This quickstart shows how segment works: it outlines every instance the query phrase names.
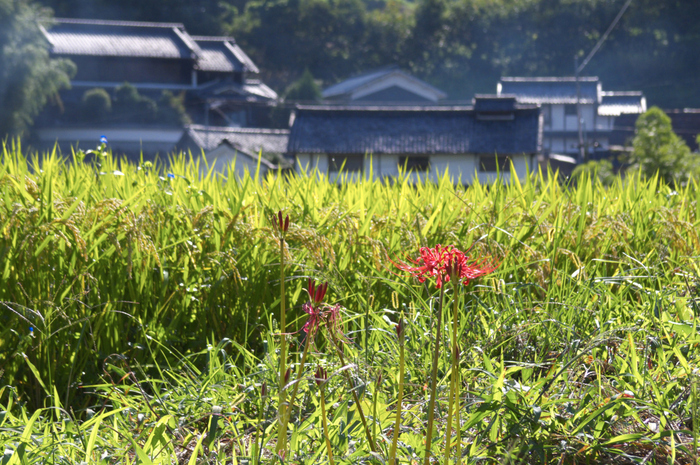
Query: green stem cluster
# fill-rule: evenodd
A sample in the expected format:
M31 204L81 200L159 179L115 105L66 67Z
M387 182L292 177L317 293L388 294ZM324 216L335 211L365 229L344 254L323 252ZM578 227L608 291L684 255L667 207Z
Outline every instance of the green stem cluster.
M441 287L437 314L437 329L432 362L431 381L431 390L428 407L428 423L426 437L426 446L423 465L430 465L431 449L436 397L437 383L437 372L441 339L442 316L444 292L444 286Z

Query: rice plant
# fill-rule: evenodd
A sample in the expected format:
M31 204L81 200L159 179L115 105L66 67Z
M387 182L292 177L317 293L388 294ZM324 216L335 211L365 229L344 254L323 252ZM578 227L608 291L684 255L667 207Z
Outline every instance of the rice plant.
M585 177L574 186L559 182L552 173L534 172L525 179L490 185L454 186L446 177L437 183L421 182L404 175L392 181L365 179L338 185L322 173L222 176L207 170L206 162L179 155L165 165L119 161L101 149L66 160L55 153L25 157L19 147L4 147L0 168L0 265L0 371L0 443L4 445L2 463L382 463L394 456L399 463L418 463L429 455L442 463L447 439L452 446L447 462L580 463L687 463L697 460L697 323L700 190L694 182L673 188L632 174L607 188ZM393 266L436 244L467 248L474 257L491 257L499 268L461 290L429 287ZM325 302L340 313L346 344L320 337L309 347L303 331L309 279L328 283ZM436 367L431 451L425 451L434 343L441 347ZM281 211L291 218L283 239L269 219ZM280 365L290 367L290 383L280 383ZM278 448L281 419L286 423L285 444ZM281 306L286 305L286 322L277 321ZM403 338L397 339L395 327L401 319ZM448 422L450 404L460 407Z

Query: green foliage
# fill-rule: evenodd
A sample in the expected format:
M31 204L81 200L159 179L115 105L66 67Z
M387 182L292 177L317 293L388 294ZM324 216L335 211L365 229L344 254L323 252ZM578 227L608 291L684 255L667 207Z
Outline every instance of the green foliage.
M108 92L102 88L89 89L83 94L82 103L82 116L89 121L103 121L108 116L112 109L112 103Z
M297 414L290 419L289 446L299 463L318 463L325 460L318 393L312 377L318 363L330 374L326 388L329 438L338 463L368 463L369 449L345 375L351 380L379 444L379 455L386 458L398 391L398 343L393 326L402 312L405 320L405 391L397 454L402 463L418 460L424 453L426 401L437 293L397 271L391 262L415 256L421 245L456 244L477 258L491 255L501 263L497 271L460 292L458 330L462 351L459 364L463 398L460 411L465 463L490 459L497 463L612 462L621 456L640 463L653 449L660 459L684 463L694 460L690 427L697 409L691 384L697 375L697 312L700 239L696 228L700 190L694 181L674 189L633 175L606 188L585 178L571 188L541 174L492 186L455 187L447 177L436 183L366 180L338 185L321 173L224 180L201 172L195 161L176 158L166 174L159 166L120 163L98 150L99 165L86 163L81 154L70 164L52 155L26 160L17 149L5 148L0 166L0 303L0 364L2 409L0 435L8 463L134 463L195 463L204 459L221 464L246 457L253 463L272 463L277 424L279 345L279 238L269 218L280 209L292 219L285 240L290 360L300 357L304 294L308 276L330 283L326 301L342 305L343 331L353 340L342 348L346 364L325 336L318 337L298 388ZM440 356L435 438L443 438L450 371L450 350ZM431 454L440 458L445 440L435 440Z
M597 179L604 186L610 186L617 178L614 172L612 163L608 160L602 159L604 160L593 160L577 166L572 173L572 178L578 182L587 182L590 180Z
M448 92L452 99L471 99L474 93L494 93L496 80L503 75L572 75L574 56L583 57L590 51L620 10L626 0L415 0L241 0L189 2L185 0L127 0L117 3L106 0L42 0L60 16L125 20L183 22L190 33L211 35L228 34L235 38L261 67L266 82L277 89L286 89L306 67L326 86L368 69L396 64ZM649 102L670 108L700 106L700 90L693 84L700 66L700 54L696 53L700 22L688 18L700 18L700 3L695 1L663 0L635 0L584 73L600 76L607 89L643 90Z
M165 124L178 125L190 124L191 120L186 111L185 104L185 96L184 91L175 96L171 91L164 90L161 95L158 106L159 116L159 120Z
M116 88L114 92L114 107L115 119L122 122L151 123L157 121L158 111L158 107L155 101L148 97L141 95L138 91L132 84L126 82Z
M317 102L322 99L321 90L319 84L314 80L313 76L307 68L298 80L291 84L285 93L285 101L296 101Z
M696 157L690 155L690 150L683 140L673 132L670 118L659 107L652 107L638 118L636 125L636 132L633 142L632 164L630 169L634 170L639 169L645 175L649 177L654 176L658 173L659 177L668 184L678 183L687 181L692 174L697 174L699 166Z
M33 118L39 113L49 100L57 98L58 91L69 87L69 79L75 72L75 67L71 61L59 59L50 59L47 44L39 28L39 22L47 23L50 17L48 11L39 7L27 0L0 0L0 110L0 135L16 135L25 132L33 122Z
M91 89L85 93L81 108L72 110L79 114L69 114L67 118L91 121L97 120L102 122L119 123L165 124L174 126L192 123L184 104L185 96L184 92L176 95L167 90L162 92L158 102L146 96L140 94L136 88L130 83L125 83L115 88L113 100L111 99L108 92L103 89Z

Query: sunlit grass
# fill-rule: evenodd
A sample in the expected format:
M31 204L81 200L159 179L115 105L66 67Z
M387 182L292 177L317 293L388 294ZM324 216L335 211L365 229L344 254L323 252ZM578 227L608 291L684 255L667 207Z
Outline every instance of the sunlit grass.
M540 463L692 461L696 455L693 435L696 413L698 256L698 186L672 188L632 176L608 188L587 180L570 187L538 173L506 185L455 187L450 182L411 184L408 178L386 183L378 180L336 185L320 174L227 180L217 175L200 176L201 167L187 158L174 159L169 168L128 165L106 157L98 171L91 162L66 163L54 154L26 161L19 150L5 149L0 167L0 253L2 257L0 352L1 385L0 440L7 452L1 463L200 463L274 462L277 433L279 369L280 242L270 218L280 210L291 219L285 252L289 332L300 330L307 277L330 283L326 300L344 306L345 331L354 343L345 346L345 367L328 341L320 338L309 358L289 428L289 448L297 457L284 463L323 463L327 458L318 387L313 378L319 363L329 372L325 392L328 434L336 464L387 459L392 440L399 386L399 349L394 327L402 311L406 324L404 389L397 457L404 463L423 458L437 294L400 273L389 261L414 256L420 245L453 244L499 260L499 270L461 291L459 398L463 464L482 460ZM439 365L433 456L440 460L444 445L451 369L449 325L444 327ZM351 375L380 452L373 457L344 373ZM302 350L301 335L289 335L290 361L296 370ZM452 321L446 304L443 322Z

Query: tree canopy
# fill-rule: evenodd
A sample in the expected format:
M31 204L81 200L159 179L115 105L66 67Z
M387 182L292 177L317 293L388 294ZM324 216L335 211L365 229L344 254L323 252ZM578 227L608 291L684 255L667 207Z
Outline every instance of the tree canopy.
M692 175L698 175L698 165L697 156L692 156L689 148L683 140L673 132L670 118L658 107L653 107L638 118L635 127L635 135L633 142L632 164L631 169L640 169L648 178L657 174L663 181L669 184L686 181Z
M267 83L278 90L285 89L307 69L326 86L372 68L396 64L448 92L450 99L471 99L475 92L494 93L496 82L501 75L573 75L574 56L581 58L588 54L619 12L626 0L213 0L42 0L61 16L150 21L182 21L191 33L212 35L231 34L257 62ZM607 89L644 91L649 103L669 108L700 105L700 55L696 51L700 35L700 2L684 0L634 0L595 57L584 70L584 75L599 75Z
M48 22L50 12L26 0L0 0L0 110L0 134L19 135L32 124L34 118L51 98L57 98L58 91L69 86L69 80L75 71L75 66L68 60L50 59L47 44L39 28L40 22Z

